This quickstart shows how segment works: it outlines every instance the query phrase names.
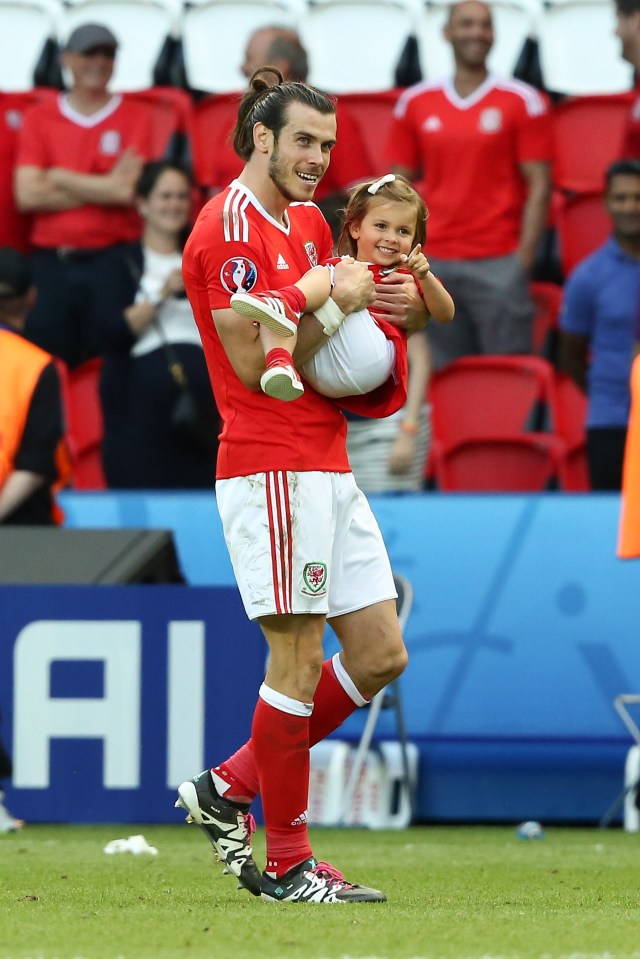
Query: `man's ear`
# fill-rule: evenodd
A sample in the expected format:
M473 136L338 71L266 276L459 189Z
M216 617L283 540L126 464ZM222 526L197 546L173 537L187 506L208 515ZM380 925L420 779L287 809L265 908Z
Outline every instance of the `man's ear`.
M254 146L257 151L265 154L268 153L270 144L272 141L272 131L262 123L258 122L253 126L253 136Z

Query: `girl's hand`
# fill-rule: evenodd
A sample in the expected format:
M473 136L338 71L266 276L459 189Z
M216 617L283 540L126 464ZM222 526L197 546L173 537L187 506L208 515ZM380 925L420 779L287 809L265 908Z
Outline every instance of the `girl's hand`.
M389 455L388 464L389 473L396 475L401 475L407 472L411 467L415 458L416 450L416 444L415 437L400 431L394 442Z
M404 259L404 264L409 271L420 280L426 279L430 269L430 265L426 257L422 251L421 245L417 244L414 248Z

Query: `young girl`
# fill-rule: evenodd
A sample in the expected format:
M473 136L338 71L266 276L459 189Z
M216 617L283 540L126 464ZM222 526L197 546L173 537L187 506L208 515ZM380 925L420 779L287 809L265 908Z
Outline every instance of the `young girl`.
M312 269L293 285L277 291L233 294L230 303L236 312L260 323L267 367L261 379L261 388L270 396L289 402L302 395L304 387L293 365L292 356L299 319L302 313L315 313L329 339L302 369L305 378L319 392L334 397L370 392L386 381L395 368L397 334L367 309L344 316L330 296L334 266L339 257L324 266ZM453 318L454 308L452 298L430 271L429 264L422 251L426 238L427 211L423 200L406 179L389 174L377 180L364 182L352 190L345 212L344 223L337 250L368 264L376 280L397 269L415 275L430 316L446 323Z

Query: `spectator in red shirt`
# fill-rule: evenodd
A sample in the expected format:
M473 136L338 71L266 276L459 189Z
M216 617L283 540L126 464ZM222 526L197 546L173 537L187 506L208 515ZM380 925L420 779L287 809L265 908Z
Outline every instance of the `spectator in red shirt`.
M452 6L444 32L453 49L456 69L452 78L419 83L407 89L397 103L386 152L393 170L415 180L430 209L429 261L456 303L456 321L446 326L435 324L428 331L436 368L462 355L482 353L531 353L533 306L529 293L529 279L537 246L546 221L550 191L551 136L547 98L522 81L490 75L486 62L494 37L490 7L477 0L465 0Z
M615 0L616 19L617 23L615 32L621 42L621 56L634 67L637 74L640 69L640 0ZM620 153L620 158L640 158L640 88L639 94L633 104L629 113Z
M131 244L139 239L142 227L134 202L134 189L144 161L153 159L151 113L141 105L109 91L118 41L107 27L89 22L73 30L64 48L63 64L74 79L71 88L54 99L41 102L27 111L19 134L14 190L19 209L32 215L33 277L39 297L27 320L26 335L39 346L73 366L101 351L98 339L99 317L114 315L128 304L130 281L126 262Z

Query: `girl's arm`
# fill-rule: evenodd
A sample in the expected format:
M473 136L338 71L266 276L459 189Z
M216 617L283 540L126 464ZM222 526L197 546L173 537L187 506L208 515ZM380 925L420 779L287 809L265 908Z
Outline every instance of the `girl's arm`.
M428 261L418 244L410 253L403 264L416 278L420 284L425 302L430 315L439 322L447 323L453 319L455 310L453 300L440 281L431 273Z

